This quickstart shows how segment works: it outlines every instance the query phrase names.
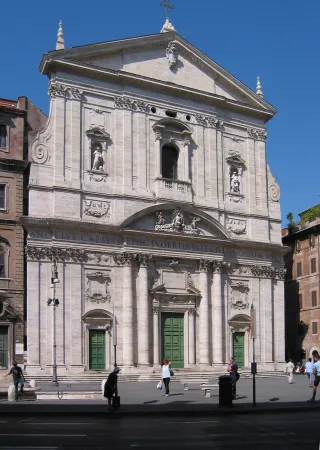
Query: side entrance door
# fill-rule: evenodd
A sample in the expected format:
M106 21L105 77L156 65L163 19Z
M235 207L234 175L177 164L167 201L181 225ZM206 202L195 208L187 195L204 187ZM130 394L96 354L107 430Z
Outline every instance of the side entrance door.
M184 314L166 313L162 313L161 320L162 318L162 357L170 360L172 364L172 368L184 368Z
M105 363L105 356L106 352L105 343L105 330L89 330L89 369L94 370L106 370Z
M8 327L4 327L0 326L0 368L8 368Z
M244 365L244 333L242 332L236 332L234 333L233 334L233 356L235 360L239 367L243 367Z

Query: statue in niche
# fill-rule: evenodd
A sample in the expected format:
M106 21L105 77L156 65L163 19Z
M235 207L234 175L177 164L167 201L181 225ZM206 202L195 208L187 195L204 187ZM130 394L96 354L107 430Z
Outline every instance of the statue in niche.
M104 161L103 159L102 148L101 144L96 144L93 147L93 149L92 153L93 159L92 170L95 171L103 171Z
M233 193L240 194L240 183L238 175L238 171L234 170L231 174L230 185L230 192Z

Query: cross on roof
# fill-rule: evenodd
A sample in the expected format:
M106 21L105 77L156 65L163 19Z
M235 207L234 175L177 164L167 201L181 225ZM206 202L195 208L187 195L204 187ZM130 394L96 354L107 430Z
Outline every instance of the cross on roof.
M159 4L161 5L161 6L166 8L166 19L170 18L169 17L168 10L170 9L174 9L174 5L172 4L171 4L170 0L163 0L163 2Z

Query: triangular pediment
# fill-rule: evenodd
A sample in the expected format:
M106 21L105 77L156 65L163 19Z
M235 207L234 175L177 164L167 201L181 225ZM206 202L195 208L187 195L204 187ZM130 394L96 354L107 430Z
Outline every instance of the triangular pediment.
M132 76L158 80L162 82L204 92L267 111L272 115L275 111L273 107L232 75L176 33L172 32L165 33L96 44L77 47L69 49L50 52L44 56L40 68L43 73L50 73L49 65L58 60L72 63L73 67L95 70L119 73L124 73Z

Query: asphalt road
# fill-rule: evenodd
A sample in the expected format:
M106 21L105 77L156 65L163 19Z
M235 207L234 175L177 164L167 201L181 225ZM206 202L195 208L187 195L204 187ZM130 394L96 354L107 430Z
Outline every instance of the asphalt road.
M0 418L0 449L47 449L82 448L121 449L148 449L153 450L164 449L168 450L189 449L242 449L248 450L255 449L298 449L319 450L320 429L319 424L319 412L283 413L230 416L176 417L177 418L161 417L135 417L131 415L124 418L117 418L117 413L111 413L105 416L53 416L47 415L38 417L24 416L5 416Z

